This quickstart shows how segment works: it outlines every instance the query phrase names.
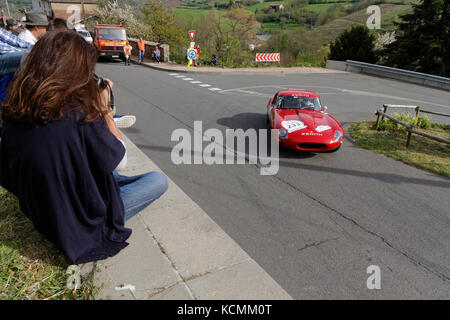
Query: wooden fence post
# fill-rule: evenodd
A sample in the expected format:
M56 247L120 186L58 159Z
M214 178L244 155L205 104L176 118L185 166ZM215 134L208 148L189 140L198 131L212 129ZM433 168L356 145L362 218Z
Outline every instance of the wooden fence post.
M382 117L381 116L381 120L384 120L384 114L386 113L387 109L388 108L386 104L384 104L383 107L383 113L384 113Z
M376 124L376 126L375 130L378 131L379 131L379 126L380 114L378 110L376 113L377 117Z
M408 131L407 141L406 144L406 148L409 148L411 136L412 135L411 131Z

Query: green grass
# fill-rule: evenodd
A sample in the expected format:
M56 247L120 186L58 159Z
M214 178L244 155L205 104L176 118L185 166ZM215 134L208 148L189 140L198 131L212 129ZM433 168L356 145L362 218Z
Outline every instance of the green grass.
M221 15L225 14L227 10L217 9L191 9L179 8L175 8L174 7L173 12L174 13L180 17L183 18L186 23L193 23L199 18L204 16L206 12L216 10L219 15Z
M305 10L311 11L315 13L321 13L326 11L331 7L337 5L342 5L345 3L326 3L322 4L309 4L304 7Z
M352 124L349 129L351 135L356 141L359 146L377 153L382 154L410 165L450 178L450 146L418 135L412 135L409 148L406 148L407 133L395 130L387 131L378 131L374 130L375 121L366 121ZM427 133L447 139L450 139L450 125L432 124L430 128L420 130Z
M181 17L185 20L186 23L191 22L193 22L199 18L203 16L208 9L190 9L178 8L174 8L172 11L177 15Z
M280 24L279 23L269 22L267 23L263 23L259 31L266 32L272 31L275 30L281 30ZM285 30L298 29L302 27L302 25L293 23L291 24L287 23L289 24L285 24L283 30Z
M0 300L40 300L44 299L53 300L77 300L94 299L97 291L93 284L93 274L89 273L82 278L82 287L74 292L66 287L67 278L66 271L70 264L64 255L51 243L35 230L32 224L19 209L18 202L16 198L0 186Z

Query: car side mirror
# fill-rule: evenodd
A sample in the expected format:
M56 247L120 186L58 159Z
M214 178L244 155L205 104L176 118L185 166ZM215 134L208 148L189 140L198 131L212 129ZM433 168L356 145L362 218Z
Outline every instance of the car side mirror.
M324 112L327 111L328 107L327 106L323 106L323 110Z

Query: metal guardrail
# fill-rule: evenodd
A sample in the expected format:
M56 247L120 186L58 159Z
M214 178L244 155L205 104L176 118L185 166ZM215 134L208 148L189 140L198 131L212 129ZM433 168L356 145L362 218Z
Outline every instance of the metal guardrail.
M351 60L347 60L346 63L348 69L348 66L359 68L361 68L362 73L364 71L363 69L381 72L394 75L395 76L400 76L407 77L415 79L422 79L420 80L431 82L427 85L430 85L433 81L450 87L450 78L438 76L422 73L406 70L400 69L379 65L362 62L355 61Z

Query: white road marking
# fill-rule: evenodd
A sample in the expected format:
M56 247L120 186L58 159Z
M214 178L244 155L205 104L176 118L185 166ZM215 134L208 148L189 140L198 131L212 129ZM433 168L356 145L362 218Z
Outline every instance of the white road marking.
M200 81L195 80L192 78L187 77L183 75L179 75L176 73L170 73L169 76L173 76L176 78L183 79L181 80L187 81L191 81L189 82L193 84L197 84L201 87L207 88L212 86L208 84L204 84ZM210 91L216 92L218 91L223 92L223 90L219 88L209 88ZM248 92L250 93L257 94L256 92ZM193 80L195 81L192 81Z
M349 94L362 96L379 97L379 98L394 99L411 102L420 103L441 107L446 109L450 108L448 105L444 105L428 101L418 100L410 98L389 95L367 91L352 90L341 88L325 86L321 86L301 85L303 84L298 84L286 85L266 85L246 87L227 89L220 92L224 94L229 93L234 94L238 93L243 94L246 90L248 95L249 93L248 89L273 88L283 89L292 88L310 88L314 89L317 88L331 90L329 89L339 91L334 93L335 95ZM262 93L259 95L254 95L254 97L262 97L266 94ZM274 92L273 94L267 94L267 97L273 97ZM326 92L327 95L334 94L330 92Z

